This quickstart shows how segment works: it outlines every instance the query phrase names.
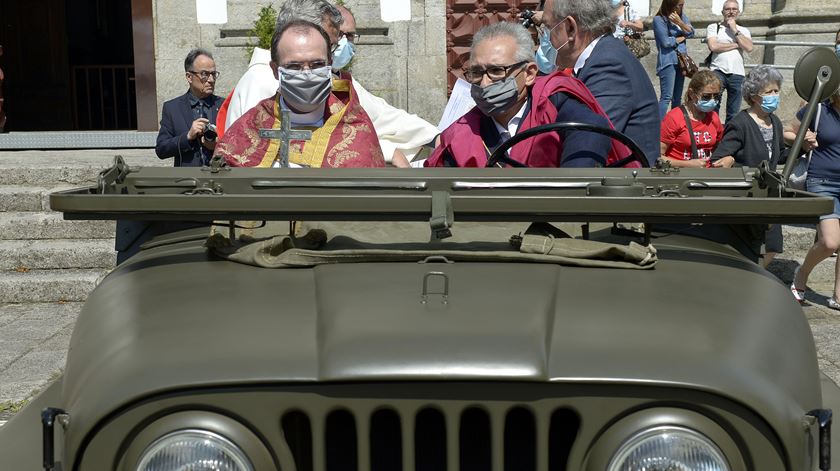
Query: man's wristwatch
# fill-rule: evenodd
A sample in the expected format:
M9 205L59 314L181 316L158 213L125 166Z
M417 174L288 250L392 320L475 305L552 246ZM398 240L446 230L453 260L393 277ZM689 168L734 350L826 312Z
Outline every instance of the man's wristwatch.
M739 36L740 34L741 36L741 32L737 30L736 30L734 34L735 37Z

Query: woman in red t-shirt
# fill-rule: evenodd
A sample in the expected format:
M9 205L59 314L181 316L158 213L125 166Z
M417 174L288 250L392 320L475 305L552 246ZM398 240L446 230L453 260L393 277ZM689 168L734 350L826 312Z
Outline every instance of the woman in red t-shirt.
M721 94L721 82L711 70L703 70L696 73L690 81L683 105L668 112L661 124L661 159L668 160L673 167L692 167L699 168L724 165L719 161L711 163L710 158L715 147L722 137L723 129L718 115L715 111L719 103ZM696 145L696 155L693 155L692 146L685 115L686 111L690 119Z

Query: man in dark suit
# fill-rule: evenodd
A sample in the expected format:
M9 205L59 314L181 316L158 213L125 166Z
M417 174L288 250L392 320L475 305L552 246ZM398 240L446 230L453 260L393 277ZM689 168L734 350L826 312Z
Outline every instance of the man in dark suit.
M224 99L213 94L218 74L213 57L208 51L201 49L192 49L185 58L185 77L190 89L184 94L164 103L155 152L160 159L175 157L174 166L198 166L207 165L215 147L215 133L205 134L210 123L215 123L217 113Z
M192 49L185 58L185 73L189 88L185 94L164 103L155 151L158 157L162 159L174 157L174 166L199 166L207 165L215 147L215 135L207 132L209 123L214 123L223 98L213 94L218 73L212 56L208 51L201 49ZM164 222L129 221L117 220L115 247L117 251L117 264L121 263L139 251L141 245L159 235L195 227L199 227L204 224L174 221Z
M561 68L572 68L576 77L584 82L609 117L615 128L633 140L645 153L651 165L655 164L660 152L660 119L656 95L649 78L641 64L622 41L612 36L615 26L614 8L609 0L574 1L570 0L547 0L543 11L541 30L541 48L546 56L554 59L554 63Z

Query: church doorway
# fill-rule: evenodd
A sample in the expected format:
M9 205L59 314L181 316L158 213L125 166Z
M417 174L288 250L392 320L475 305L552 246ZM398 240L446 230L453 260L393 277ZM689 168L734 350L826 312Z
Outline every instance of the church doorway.
M36 9L31 2L17 0L0 0L0 44L5 48L0 64L6 75L3 92L8 120L6 131L39 131L138 130L148 126L143 105L138 113L138 96L148 93L149 77L154 97L154 65L153 52L145 51L153 44L151 28L151 0L42 0ZM137 55L137 43L142 45ZM156 119L152 116L152 128Z

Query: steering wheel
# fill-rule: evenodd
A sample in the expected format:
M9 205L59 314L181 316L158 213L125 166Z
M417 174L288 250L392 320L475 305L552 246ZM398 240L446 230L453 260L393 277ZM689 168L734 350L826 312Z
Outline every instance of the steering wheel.
M616 130L590 124L574 122L558 122L538 126L517 134L500 145L487 160L486 167L502 166L499 164L506 164L512 167L527 167L527 165L513 159L507 155L507 150L518 143L533 136L549 132L557 131L574 130L594 132L616 139L626 145L631 151L631 155L612 164L608 167L620 167L634 160L639 162L645 168L651 167L644 153L634 141Z

